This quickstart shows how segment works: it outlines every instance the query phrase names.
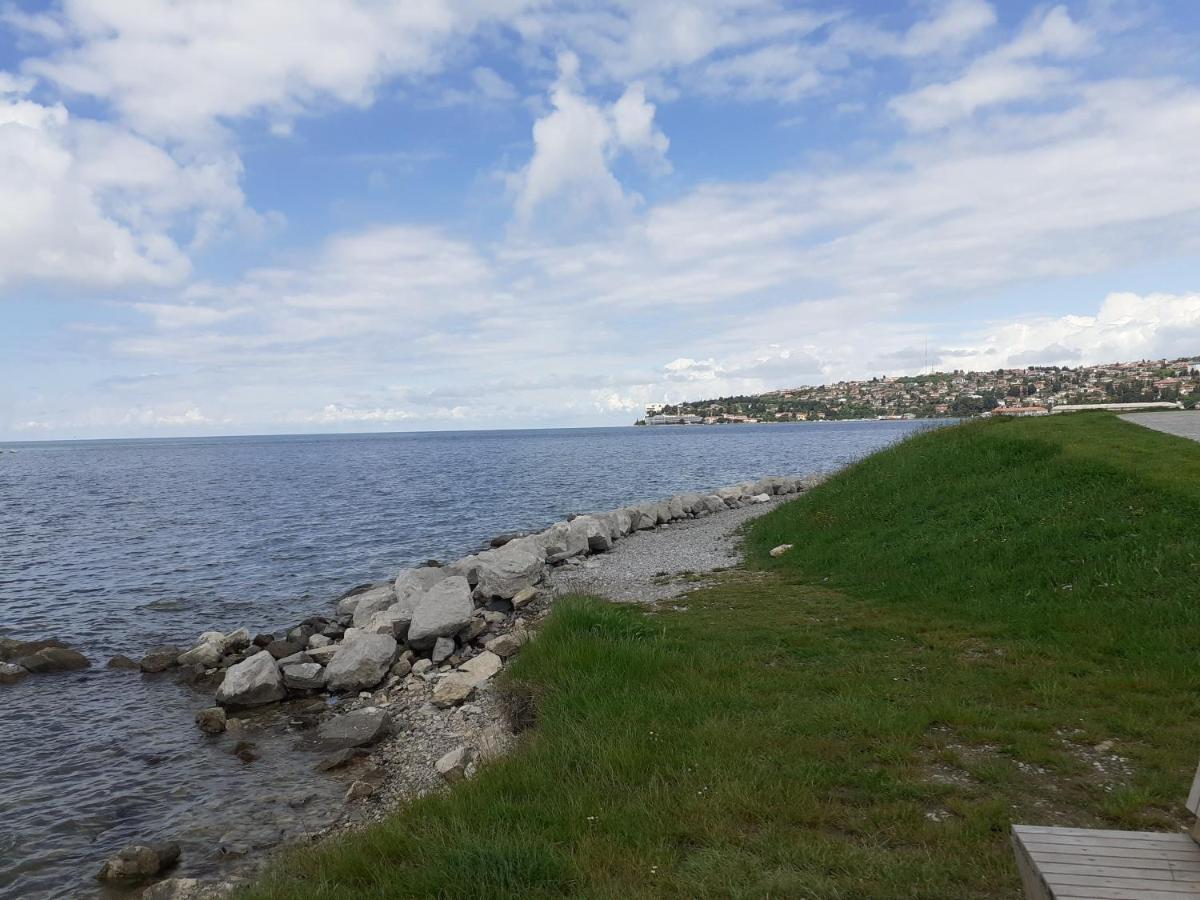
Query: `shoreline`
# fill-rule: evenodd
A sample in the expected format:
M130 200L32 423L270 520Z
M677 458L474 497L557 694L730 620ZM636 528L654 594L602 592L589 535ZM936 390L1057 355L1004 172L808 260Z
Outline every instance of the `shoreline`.
M217 689L219 709L223 732L240 737L276 731L282 718L303 729L300 745L334 747L320 739L330 722L359 718L382 723L372 735L353 735L339 744L330 773L340 782L351 782L345 802L325 828L216 849L237 859L205 864L197 877L170 877L169 867L142 881L146 898L219 897L259 871L279 850L320 841L390 815L400 804L473 774L477 766L506 751L512 742L490 680L520 648L558 597L569 593L602 592L595 584L636 583L639 596L605 590L617 600L651 602L694 589L696 584L663 585L661 576L701 571L714 546L725 543L742 522L811 487L819 477L802 478L771 478L725 487L710 494L689 493L562 521L539 533L495 539L493 547L446 565L402 572L395 581L359 587L338 598L336 615L310 617L279 640L273 635L206 632L192 649L156 648L140 664L141 671L172 670L199 691ZM301 667L329 669L335 655L360 641L385 647L383 670L365 676L366 682L333 689L292 679ZM423 627L417 609L438 584L451 587L455 602L469 597L470 608L463 620ZM646 568L644 548L670 534L689 546L705 535L704 549L689 551L693 562L674 571ZM240 679L247 667L262 669L269 658L272 671L246 694L226 684ZM429 578L406 616L397 616L395 601L422 578ZM288 682L282 689L261 694L262 683ZM726 555L705 570L727 567L736 557ZM636 573L621 563L642 557ZM415 619L422 632L408 633Z

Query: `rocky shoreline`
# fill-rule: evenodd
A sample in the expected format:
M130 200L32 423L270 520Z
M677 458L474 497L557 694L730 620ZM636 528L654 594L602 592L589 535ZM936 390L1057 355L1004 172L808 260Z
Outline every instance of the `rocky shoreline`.
M685 525L742 507L765 509L773 500L802 492L817 482L817 478L771 477L725 487L708 494L687 493L604 512L571 517L538 533L498 535L486 549L445 565L435 561L399 573L394 580L357 586L338 597L330 614L312 616L282 634L251 634L244 629L204 632L192 647L152 647L139 662L117 656L108 665L152 674L170 671L199 690L214 691L214 705L199 711L195 724L206 735L251 733L256 718L279 706L305 746L324 754L317 768L347 781L344 808L327 827L303 835L310 840L386 816L397 803L472 775L478 766L504 752L513 738L492 681L535 632L557 594L588 589L602 563L598 559L624 539L637 546L643 536L676 522ZM235 881L202 882L189 878L161 879L178 860L178 847L152 844L130 846L104 864L100 878L131 890L148 884L140 895L147 898L192 898L220 896L235 888ZM56 641L8 642L0 646L0 684L54 669L55 662L78 669L91 663ZM618 569L595 592L618 599L661 599L662 590L629 597L603 587L629 578ZM241 876L261 864L253 845L236 848ZM717 568L704 563L705 550L690 550L679 572ZM253 758L254 742L239 741L244 753Z

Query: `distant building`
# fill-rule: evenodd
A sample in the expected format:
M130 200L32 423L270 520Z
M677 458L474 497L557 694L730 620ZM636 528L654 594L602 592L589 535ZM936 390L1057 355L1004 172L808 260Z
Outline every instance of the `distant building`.
M992 410L992 415L1025 416L1042 416L1050 414L1050 410L1043 406L1013 406L1011 407L998 407Z
M648 404L646 407L646 413L647 417L658 415L665 409L666 404L662 403L657 403L655 404Z

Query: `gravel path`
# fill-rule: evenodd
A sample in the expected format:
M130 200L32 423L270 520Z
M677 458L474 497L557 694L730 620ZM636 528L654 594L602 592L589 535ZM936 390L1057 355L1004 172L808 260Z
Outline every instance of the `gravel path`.
M629 602L653 602L677 596L702 586L703 581L682 576L701 575L736 565L742 559L734 533L742 524L773 509L777 503L796 498L792 495L776 498L769 502L730 510L700 519L688 519L633 534L615 544L613 550L553 569L544 584L556 597L571 593L595 594L610 600Z
M1135 424L1194 440L1200 441L1200 411L1176 411L1126 414L1120 417L1125 420Z

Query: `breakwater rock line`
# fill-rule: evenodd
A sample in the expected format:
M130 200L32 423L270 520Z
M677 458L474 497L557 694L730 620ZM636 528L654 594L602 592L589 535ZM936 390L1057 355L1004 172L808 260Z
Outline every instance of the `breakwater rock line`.
M581 569L587 557L609 552L621 540L673 523L704 518L802 492L820 480L812 477L765 477L705 493L686 493L604 512L575 516L535 534L499 534L486 549L445 565L435 562L403 571L387 582L358 585L337 598L329 615L313 615L281 635L243 630L204 632L191 647L152 647L139 662L117 657L109 666L153 674L171 671L197 689L213 691L215 704L196 714L197 730L211 739L228 731L238 737L254 729L253 715L278 704L308 704L300 715L289 712L291 727L303 732L300 744L325 754L316 770L347 780L344 814L330 827L305 837L311 839L385 815L395 803L473 775L480 764L504 751L513 736L492 691L493 679L531 637L557 592L546 581L551 572ZM178 877L155 885L154 896L212 896L225 887ZM105 872L119 871L120 855L106 864ZM254 760L253 743L245 742L245 763ZM243 870L262 863L258 859L241 863ZM137 847L121 851L132 859ZM32 644L18 648L27 656Z

